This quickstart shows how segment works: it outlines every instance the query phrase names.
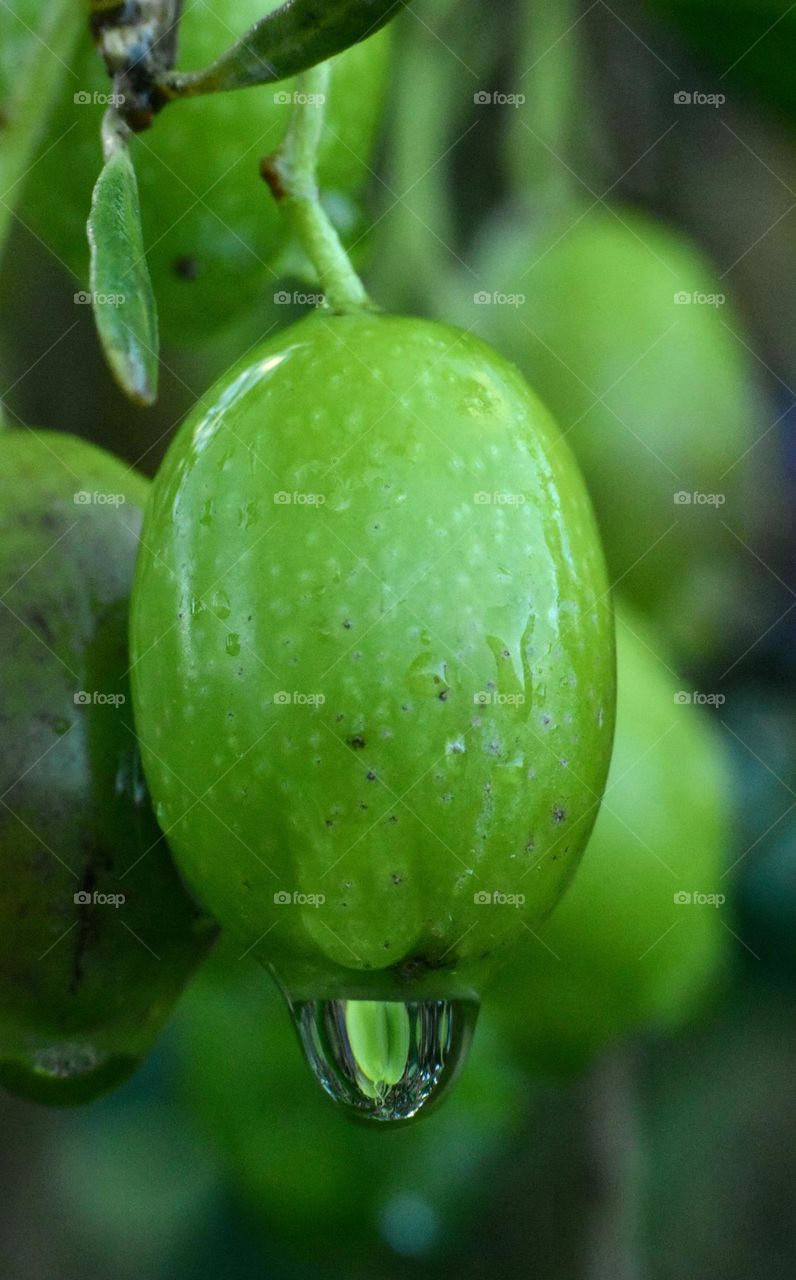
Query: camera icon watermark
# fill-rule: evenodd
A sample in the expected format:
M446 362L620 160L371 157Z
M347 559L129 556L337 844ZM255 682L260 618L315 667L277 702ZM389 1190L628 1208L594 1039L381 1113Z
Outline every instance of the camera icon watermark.
M297 90L292 91L283 91L273 93L273 102L277 105L298 105L321 106L325 103L326 99L325 94L307 94Z
M125 95L116 93L110 93L98 91L89 92L87 91L78 91L73 96L73 102L77 105L99 105L120 108L123 106L126 100Z
M518 908L525 904L526 899L524 894L509 894L496 890L492 892L484 891L476 891L473 895L473 901L475 905L489 905L506 906Z
M702 491L676 491L673 495L673 503L678 506L688 505L722 507L726 502L726 494L718 493L706 493Z
M522 706L525 702L525 695L519 692L515 693L503 693L496 691L491 691L484 690L476 692L473 696L473 701L476 706L485 706L492 705L499 706L503 705L510 706Z
M305 692L280 690L273 695L273 703L278 706L295 705L317 707L323 706L326 700L325 695L317 692Z
M482 91L473 93L473 101L475 105L482 106L488 105L495 106L508 106L516 108L526 103L526 95L522 93L497 91Z
M718 908L724 905L726 901L726 895L719 893L708 893L697 891L678 891L673 894L673 905L687 905L710 906Z
M73 496L73 501L75 505L83 506L92 505L119 507L127 501L125 495L98 491L76 491Z
M326 302L325 295L321 292L308 292L279 290L274 295L274 304L279 305L288 305L322 307Z
M503 293L499 291L482 291L474 292L473 297L474 304L482 306L487 305L510 306L516 308L523 306L527 299L524 293Z
M275 892L273 898L274 904L278 906L309 906L317 909L325 904L326 898L323 893L306 893L296 890L292 892L284 891Z
M106 894L95 891L91 892L83 890L76 892L73 896L74 904L82 907L94 905L107 905L112 906L117 909L126 902L126 895L121 893L117 894Z
M119 707L125 704L126 696L120 693L114 694L108 694L96 690L92 691L80 690L73 695L73 703L78 706L110 706Z
M673 299L674 305L704 305L716 307L723 306L726 302L726 295L722 293L706 293L699 291L681 291L674 292Z
M127 295L120 293L105 293L93 291L81 290L73 294L73 300L76 305L109 306L116 308L125 304Z
M273 500L275 505L282 506L295 505L299 506L318 507L326 503L326 494L292 491L279 491L274 493Z
M679 690L673 696L673 700L676 705L692 705L720 707L726 703L726 696L719 693L706 693L699 691L691 691Z
M687 105L710 106L716 109L726 104L726 95L719 93L707 93L697 90L690 91L680 90L673 94L673 104L680 106Z
M475 505L517 506L522 506L526 501L526 496L520 493L496 492L480 491L473 494L473 501Z

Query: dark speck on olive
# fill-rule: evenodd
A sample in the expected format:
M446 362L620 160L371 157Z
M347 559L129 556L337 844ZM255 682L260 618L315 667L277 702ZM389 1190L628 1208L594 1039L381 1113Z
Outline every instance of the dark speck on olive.
M184 255L177 258L173 261L172 266L173 272L178 278L189 281L195 280L200 275L200 266L197 259L188 255Z

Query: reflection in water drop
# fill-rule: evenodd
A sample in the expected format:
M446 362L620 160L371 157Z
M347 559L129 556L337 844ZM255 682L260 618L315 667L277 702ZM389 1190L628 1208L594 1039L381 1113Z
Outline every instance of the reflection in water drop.
M451 1083L466 1058L477 1014L477 1003L467 1001L423 1000L414 1002L349 1000L302 1001L292 1005L292 1012L308 1062L317 1079L332 1098L347 1107L358 1118L376 1121L405 1121L415 1116L431 1101L437 1101Z

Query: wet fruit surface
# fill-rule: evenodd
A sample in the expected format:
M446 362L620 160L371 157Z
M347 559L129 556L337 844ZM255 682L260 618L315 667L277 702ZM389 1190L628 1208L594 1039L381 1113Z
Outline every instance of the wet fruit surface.
M498 981L493 992L507 1032L521 1049L527 1065L557 1072L583 1066L605 1044L640 1027L672 1028L693 1014L720 972L731 937L723 922L727 919L729 828L726 798L730 782L727 764L704 710L694 705L656 653L661 646L635 615L620 608L617 614L618 697L615 747L603 805L577 877L548 922L515 953L513 966Z
M212 933L183 890L149 806L134 735L127 677L127 606L146 483L104 453L70 436L19 430L3 433L0 479L0 645L3 652L0 781L0 1083L23 1095L54 1103L85 1100L129 1074L158 1031L182 985L207 948Z
M574 868L596 814L610 752L614 692L612 620L601 553L580 477L554 426L513 367L464 333L430 323L365 313L338 317L319 313L254 352L207 396L211 408L187 421L155 483L139 557L132 618L133 684L143 755L158 814L189 883L262 962L273 965L293 999L438 999L472 994L480 967L549 911Z
M149 131L133 139L133 155L139 184L147 259L157 298L163 339L176 344L209 335L259 309L260 298L272 301L289 243L286 224L259 176L259 160L274 151L282 139L293 100L294 82L288 81L178 102L167 108ZM88 278L88 250L84 226L101 163L99 127L105 100L112 86L88 36L75 78L69 76L60 110L56 109L24 197L23 217L86 286ZM344 238L357 239L361 230L355 202L368 180L370 158L381 113L389 35L386 31L334 59L319 173L325 201ZM208 63L265 13L277 7L277 0L246 0L242 3L188 5L180 30L179 67L188 70ZM263 308L264 330L273 322Z

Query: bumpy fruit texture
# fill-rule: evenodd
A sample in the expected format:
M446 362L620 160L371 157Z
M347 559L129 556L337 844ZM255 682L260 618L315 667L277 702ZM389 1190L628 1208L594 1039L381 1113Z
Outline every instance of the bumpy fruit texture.
M580 474L550 418L513 367L466 333L426 322L366 313L338 316L318 312L236 365L181 430L154 485L137 573L132 614L133 686L144 764L160 818L186 878L201 898L299 998L413 999L472 996L483 966L550 910L574 870L597 813L611 748L614 694L613 626L601 550Z
M674 1028L696 1012L721 972L730 935L725 927L727 883L729 775L715 732L702 708L677 700L681 691L657 639L631 611L617 610L618 699L615 747L602 807L578 875L551 917L515 956L511 970L502 975L492 993L504 1025L530 1066L557 1073L579 1068L608 1043L640 1027L662 1030Z
M128 683L127 611L146 483L108 455L72 437L51 432L9 431L3 435L0 475L0 647L3 653L0 776L0 862L3 889L0 899L0 1084L26 1097L56 1104L84 1101L125 1078L150 1045L187 978L208 947L212 931L184 892L150 809L133 732Z
M324 1271L343 1274L354 1260L388 1242L399 1249L409 1239L417 1253L434 1252L454 1239L483 1196L482 1190L523 1123L532 1096L524 1072L513 1063L505 1041L489 1023L487 1010L455 1092L429 1123L385 1134L351 1123L319 1093L297 1054L293 1026L278 993L253 963L239 961L239 951L228 946L207 965L178 1010L174 1039L181 1061L182 1091L259 1220L290 1249L324 1259Z
M516 361L555 416L581 464L595 505L612 580L638 605L655 611L656 622L671 636L679 652L703 651L721 637L728 585L748 555L722 522L747 538L741 482L759 456L749 454L757 433L759 410L741 327L724 295L728 291L694 247L650 218L624 208L586 211L575 205L537 220L497 224L481 246L476 268L480 287L519 299L518 304L468 306L483 336Z
M276 274L290 264L287 225L259 175L259 161L279 147L289 118L295 82L288 81L177 102L166 108L150 130L132 140L133 154L139 184L147 259L158 303L163 338L178 344L213 334L248 313L263 311L263 332L273 323L266 304L280 288ZM24 195L23 217L69 267L83 286L88 280L88 249L85 230L93 187L101 166L99 130L104 100L112 90L102 62L87 36L74 78L69 76L60 109L55 111ZM362 231L356 202L366 183L384 94L389 35L386 30L334 59L319 165L319 180L329 211L345 239L356 240ZM181 26L179 66L187 70L205 65L277 4L277 0L224 0L220 3L187 5Z

